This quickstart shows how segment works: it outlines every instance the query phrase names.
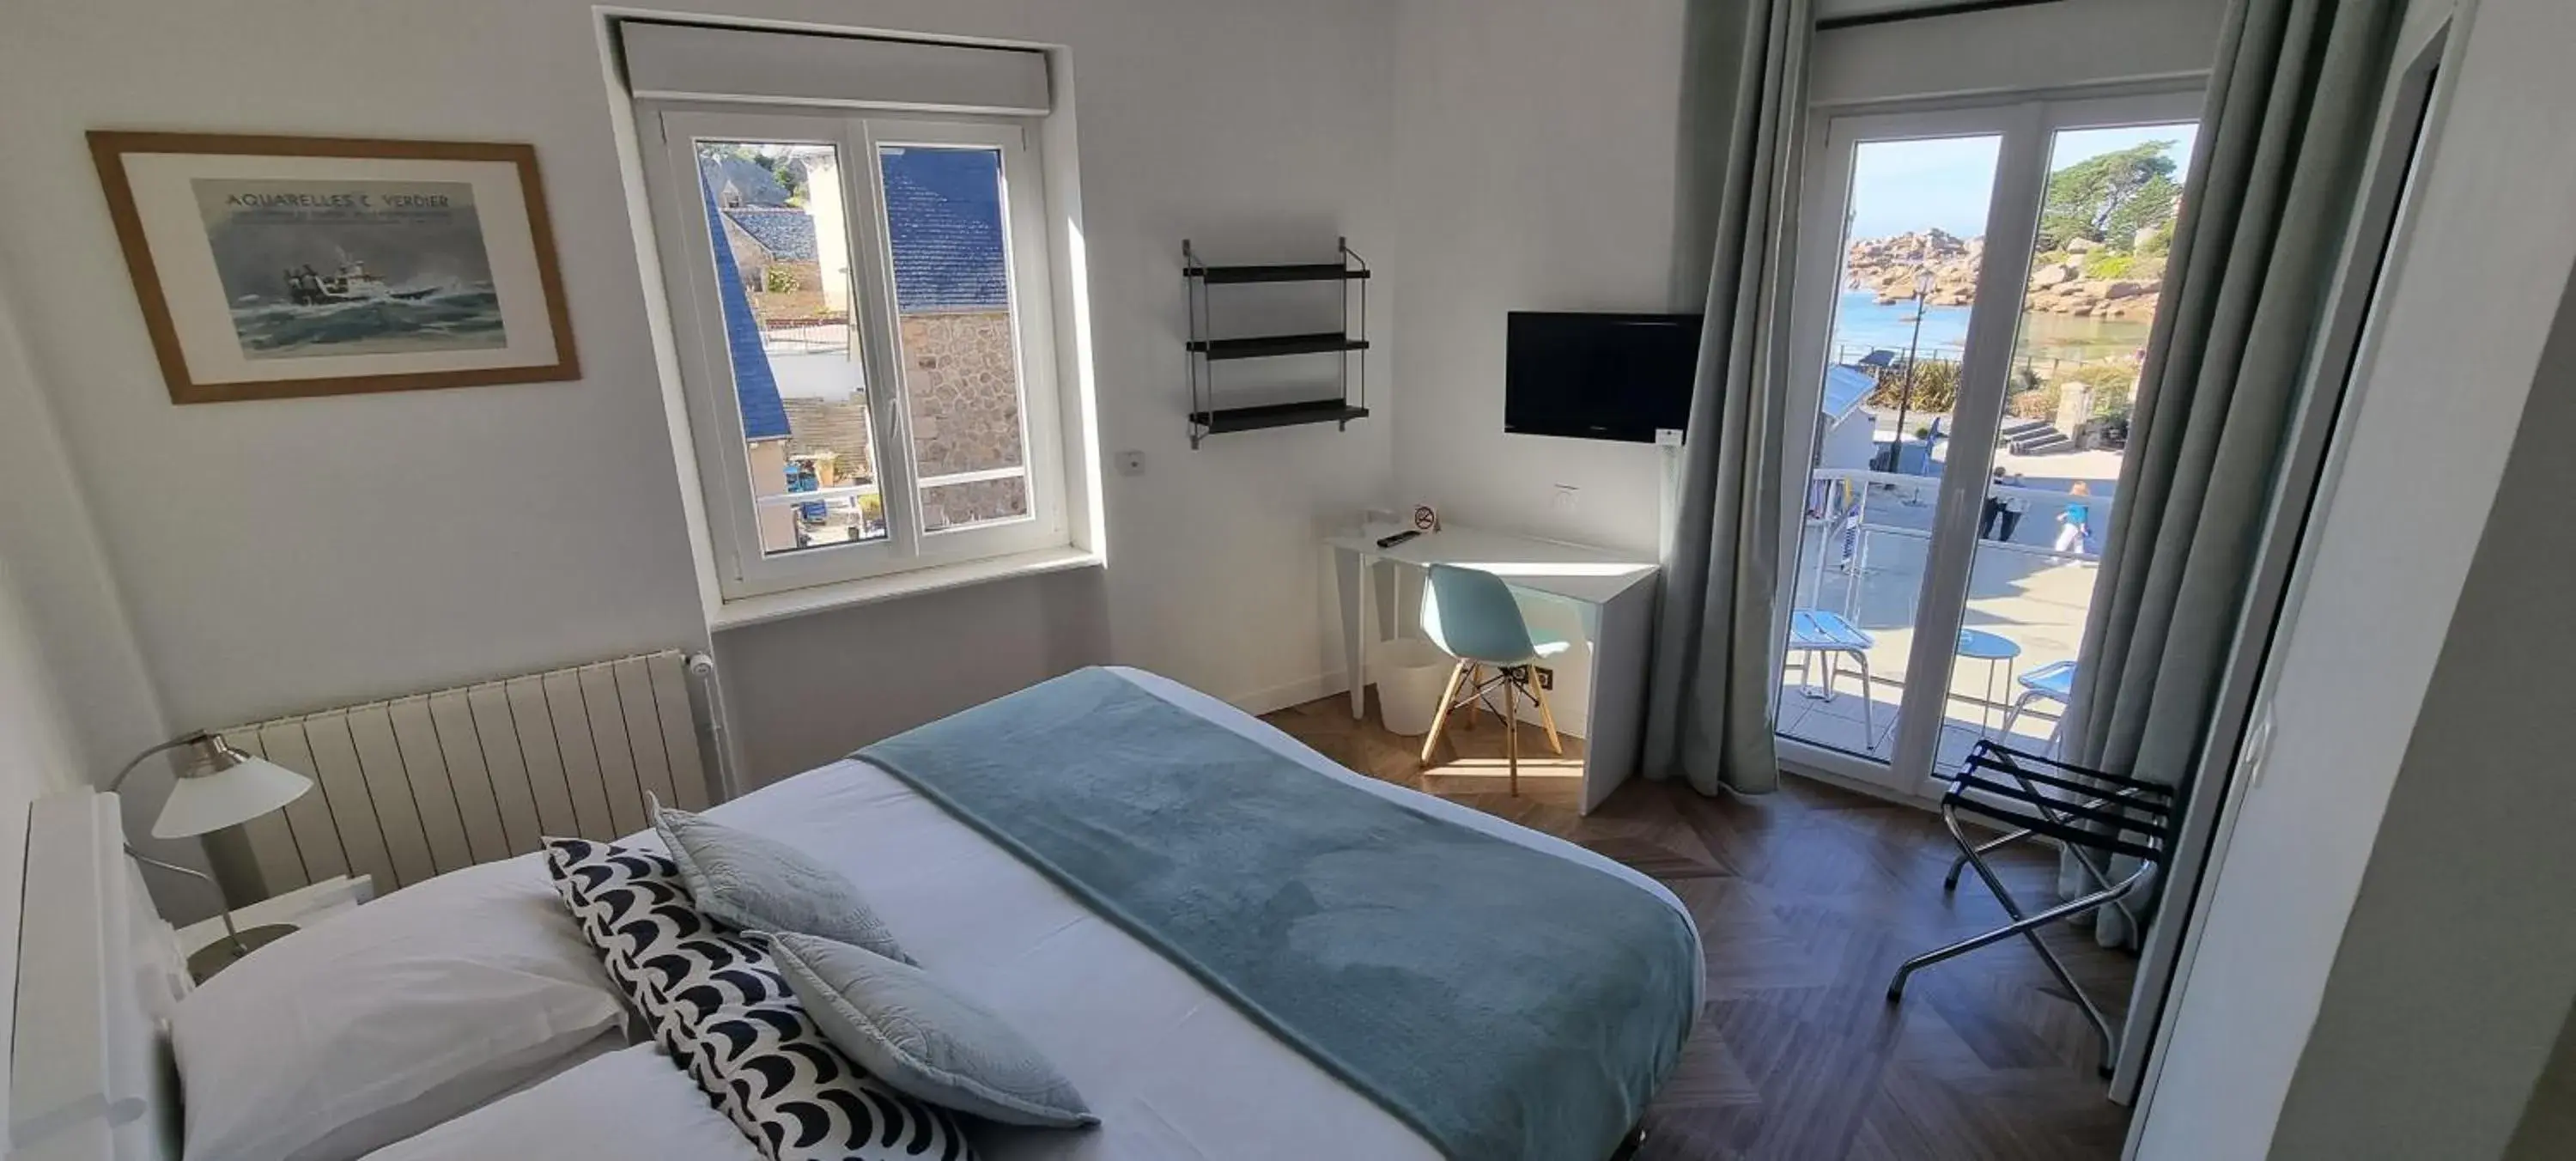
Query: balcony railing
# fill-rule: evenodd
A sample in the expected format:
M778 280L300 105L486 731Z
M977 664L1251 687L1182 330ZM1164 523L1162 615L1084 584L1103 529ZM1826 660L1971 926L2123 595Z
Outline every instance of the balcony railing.
M1785 735L1887 758L1905 688L1926 676L1907 673L1941 479L1922 475L1836 468L1815 470L1802 532L1793 591L1796 608L1835 610L1872 636L1873 714L1859 713L1857 684L1847 667L1835 701L1818 701L1822 680L1788 660L1780 726ZM1981 519L1962 626L2007 638L2020 650L2010 661L1950 663L1935 680L1947 688L1940 757L1951 764L1975 738L1997 733L2020 692L2013 677L2076 656L2097 573L2099 538L2075 551L2057 552L2052 546L1986 539ZM2049 489L1990 485L1986 495L2023 502L2020 535L2054 538L2058 514L2073 503L2088 505L2097 531L2117 514L2113 499ZM2045 746L2061 706L2043 701L2024 708L2010 730L2024 745ZM1786 696L1803 685L1811 697Z

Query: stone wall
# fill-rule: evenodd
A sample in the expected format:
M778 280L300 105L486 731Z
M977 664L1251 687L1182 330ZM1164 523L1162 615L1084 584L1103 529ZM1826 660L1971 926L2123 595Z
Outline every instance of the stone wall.
M1016 339L1007 311L906 314L900 320L904 376L919 474L926 477L1025 465ZM1005 480L938 488L924 497L926 524L931 528L1029 514L1025 485Z
M874 482L868 414L864 404L856 401L838 402L790 395L782 400L792 429L785 452L789 457L837 452L834 468L836 478L818 481L823 487L854 486Z
M918 476L922 478L1023 466L1025 459L1015 337L1007 311L909 314L900 318L906 400L910 411ZM784 399L792 433L784 451L791 456L837 452L836 479L821 481L826 487L874 483L869 420L864 404L790 396ZM921 500L928 530L1030 513L1025 479L1006 478L940 486L927 491Z

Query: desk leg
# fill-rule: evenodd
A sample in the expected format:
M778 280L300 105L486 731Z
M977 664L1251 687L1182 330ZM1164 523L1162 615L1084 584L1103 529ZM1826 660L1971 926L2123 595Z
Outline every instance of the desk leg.
M1587 816L1636 771L1642 746L1646 673L1655 585L1637 584L1587 613L1586 629L1592 640L1592 676L1585 763L1578 807Z
M1335 553L1335 570L1342 624L1345 669L1349 679L1350 708L1355 720L1364 720L1366 707L1366 639L1370 625L1367 606L1372 586L1369 567L1361 554L1353 550L1336 548Z

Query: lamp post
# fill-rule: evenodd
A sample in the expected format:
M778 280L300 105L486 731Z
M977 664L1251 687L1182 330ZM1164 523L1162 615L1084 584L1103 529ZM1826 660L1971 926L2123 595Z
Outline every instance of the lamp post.
M1912 337L1909 343L1905 379L1900 391L1900 402L1895 431L1883 470L1894 471L1898 469L1903 441L1906 436L1906 422L1911 393L1916 379L1919 344L1926 299L1935 282L1934 275L1928 267L1918 267L1915 279L1916 307Z

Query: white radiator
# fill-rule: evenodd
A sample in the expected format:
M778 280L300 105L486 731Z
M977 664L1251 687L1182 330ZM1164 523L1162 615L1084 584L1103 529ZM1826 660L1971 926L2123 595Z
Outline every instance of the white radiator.
M265 898L339 875L370 875L379 894L446 872L538 850L541 835L611 839L646 828L646 794L681 809L704 810L712 794L689 689L692 669L712 680L712 664L667 651L218 730L233 745L314 778L316 787L294 803L208 845L233 898Z

